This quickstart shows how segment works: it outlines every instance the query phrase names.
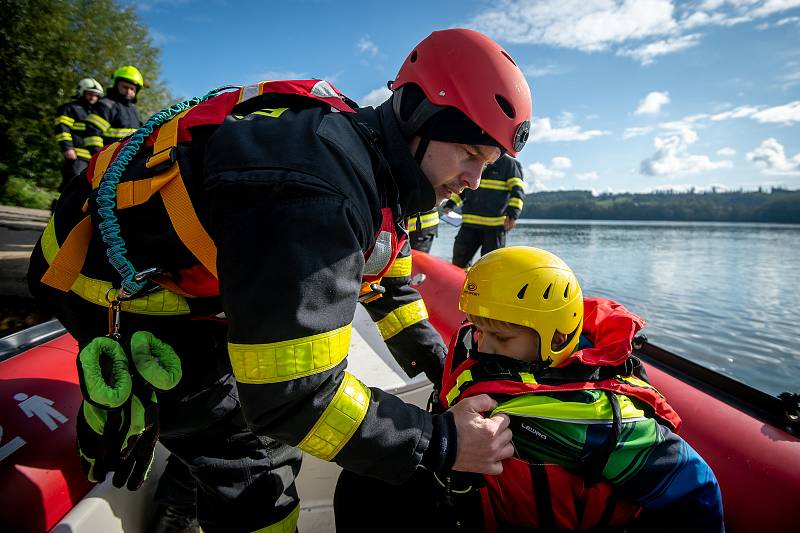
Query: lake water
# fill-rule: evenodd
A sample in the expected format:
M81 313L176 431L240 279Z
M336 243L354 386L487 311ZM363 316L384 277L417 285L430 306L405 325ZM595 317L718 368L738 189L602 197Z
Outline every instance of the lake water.
M579 278L585 295L611 298L623 304L648 322L644 332L653 343L772 394L785 391L800 392L800 351L795 322L800 304L800 225L728 223L608 221L522 220L507 236L507 244L536 246L557 254L571 266ZM457 228L442 223L431 253L449 261Z

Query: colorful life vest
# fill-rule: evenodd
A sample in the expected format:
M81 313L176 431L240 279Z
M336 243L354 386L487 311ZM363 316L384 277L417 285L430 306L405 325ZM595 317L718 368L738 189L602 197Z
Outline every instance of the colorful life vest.
M355 112L350 101L325 80L292 80L263 82L216 95L182 112L157 128L147 138L137 153L136 158L147 156L144 167L152 171L149 177L120 182L116 187L116 211L144 204L155 196L160 196L176 234L198 263L167 276L156 273L149 278L177 298L219 296L219 290L216 266L216 246L202 225L193 206L177 160L177 146L191 144L193 128L206 125L221 125L232 113L247 113L280 103L285 96L297 103L297 96L308 99L309 105L327 104L336 111L348 114ZM86 285L81 271L95 226L101 221L95 205L91 209L88 200L82 209L86 215L72 229L63 243L54 243L52 257L47 257L49 266L41 281L64 292L72 290L90 301L103 304L99 298L82 294ZM375 286L390 268L405 239L405 234L395 222L395 216L390 208L383 208L382 222L374 243L365 253L364 281L367 287ZM98 189L107 170L130 138L106 146L90 162L86 175L94 191ZM122 309L137 312L137 305L130 305ZM98 292L93 283L87 290L93 293ZM109 297L114 298L117 293L115 289Z
M488 355L470 357L472 346L478 347L473 338L474 327L470 324L463 326L452 338L445 364L440 402L445 409L464 398L483 393L502 398L513 398L524 395L586 390L608 391L611 397L620 394L637 400L660 422L677 431L681 423L680 418L658 391L648 383L640 361L631 354L633 337L644 324L643 320L613 301L600 298L585 298L584 336L591 342L592 347L576 351L558 368L545 368L501 357L495 365ZM638 506L631 502L615 498L613 485L598 477L609 456L605 454L596 464L593 472L576 473L557 464L531 464L515 457L503 461L504 472L498 476L485 476L485 485L480 489L485 531L495 531L499 523L530 528L584 530L600 527L619 527L633 520L639 512ZM615 440L605 448L609 455L616 445ZM614 423L618 425L620 413L614 412Z

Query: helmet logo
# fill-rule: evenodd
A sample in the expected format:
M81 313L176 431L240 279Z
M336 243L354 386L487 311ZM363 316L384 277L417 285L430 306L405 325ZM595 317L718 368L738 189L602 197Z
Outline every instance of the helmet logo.
M519 125L514 135L513 145L515 150L519 152L525 145L529 137L530 129L530 121L526 120Z
M473 282L468 282L465 287L464 292L471 295L475 296L479 296L479 293L475 292L477 291L477 284Z

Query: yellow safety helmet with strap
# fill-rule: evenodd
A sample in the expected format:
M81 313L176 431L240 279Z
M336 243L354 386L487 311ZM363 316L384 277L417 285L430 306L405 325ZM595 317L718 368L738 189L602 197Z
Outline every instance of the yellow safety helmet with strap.
M584 312L582 292L576 277L568 265L554 254L537 248L522 246L515 246L495 250L484 256L468 271L459 300L459 309L468 314L524 326L535 330L540 338L540 356L543 361L551 361L551 366L559 366L576 349L582 329Z
M120 78L134 83L140 89L146 85L143 77L139 70L133 66L127 65L119 68L112 74L112 84L115 85Z

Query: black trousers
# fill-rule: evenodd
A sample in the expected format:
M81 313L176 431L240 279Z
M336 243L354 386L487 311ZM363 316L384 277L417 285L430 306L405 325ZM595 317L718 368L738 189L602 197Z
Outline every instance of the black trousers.
M434 239L438 233L437 228L427 228L422 230L409 233L409 244L412 249L424 252L429 253Z
M242 415L238 394L227 353L227 324L205 320L194 320L184 317L156 317L124 313L121 318L122 344L136 331L149 331L172 346L181 359L183 374L181 381L173 390L158 394L160 413L160 442L188 468L197 486L197 519L205 532L251 532L275 523L286 517L299 503L295 482L301 463L301 451L267 437L258 437L250 431ZM41 302L50 306L57 317L82 347L96 337L107 334L107 309L90 303L71 293L65 294L37 282L46 267L40 251L36 249L31 259L29 282L31 291Z
M506 232L504 227L484 227L462 224L457 235L456 235L453 247L453 256L452 263L461 268L469 267L476 252L480 248L482 256L496 249L505 247L506 239Z

